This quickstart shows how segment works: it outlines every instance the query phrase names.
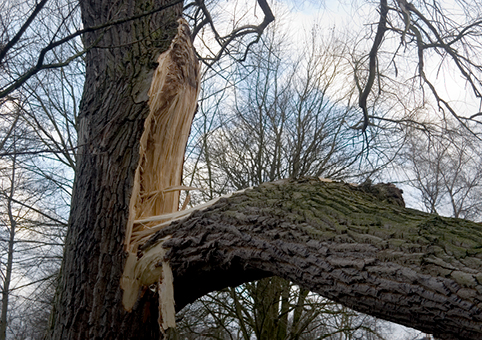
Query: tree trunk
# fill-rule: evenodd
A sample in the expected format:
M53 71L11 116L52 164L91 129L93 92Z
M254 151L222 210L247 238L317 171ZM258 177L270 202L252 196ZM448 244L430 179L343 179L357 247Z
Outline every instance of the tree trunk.
M356 310L433 334L442 339L482 339L482 225L473 222L442 217L404 208L396 188L390 185L362 186L357 187L342 183L328 183L313 179L280 181L259 186L220 200L204 209L192 212L188 217L172 222L170 226L161 230L141 247L140 258L149 258L161 245L168 250L166 258L173 270L176 307L180 308L208 292L266 276L277 275ZM160 264L152 263L153 268Z
M13 214L12 202L14 198L16 183L16 156L14 153L12 164L12 171L10 188L8 197L7 198L7 211L9 223L10 226L8 232L9 237L8 239L7 262L4 271L4 278L2 288L2 305L0 325L0 340L6 340L6 335L8 319L8 308L10 293L11 278L13 270L13 260L15 248L15 239L17 224L17 222Z
M143 264L162 247L169 249L165 259L173 269L177 309L210 291L273 275L285 278L357 310L435 334L444 339L480 339L482 335L482 290L481 257L482 231L480 225L466 221L443 218L380 202L380 198L398 203L398 193L389 190L384 195L370 187L355 188L344 184L326 183L311 179L302 181L282 181L264 185L224 199L161 230L140 246L137 264ZM96 45L86 54L86 81L79 120L79 145L75 183L59 291L51 318L49 337L53 339L155 339L159 337L157 297L147 287L160 279L148 272L135 279L144 286L130 314L123 309L120 282L126 259L125 243L135 171L139 164L139 148L145 120L149 113L147 96L158 55L166 50L175 34L182 7L180 3L161 12L84 35L85 46ZM84 27L91 27L153 10L167 4L166 0L139 1L83 0L81 4ZM160 263L157 259L151 266L155 272ZM378 193L376 199L363 191Z
M176 32L178 19L182 10L182 1L175 5L154 14L86 34L83 38L85 46L96 45L86 53L86 79L79 119L79 147L69 226L59 289L51 320L49 337L53 339L155 339L159 337L159 328L157 322L157 298L148 290L130 314L122 308L122 292L119 284L126 257L124 243L134 176L139 157L139 143L145 120L149 112L147 95L158 55L167 49ZM148 0L144 1L80 0L84 27L92 27L153 10L174 2L165 0Z

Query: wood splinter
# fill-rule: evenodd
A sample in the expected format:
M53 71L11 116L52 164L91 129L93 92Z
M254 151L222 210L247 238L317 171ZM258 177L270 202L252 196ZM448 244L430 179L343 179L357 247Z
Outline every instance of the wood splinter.
M162 241L155 245L156 251L150 252L154 258L137 258L137 251L143 240L154 233L160 226L159 221L146 221L149 217L166 215L164 222L171 220L171 214L178 212L180 190L193 189L181 186L184 155L192 121L196 110L200 78L199 64L192 45L190 32L187 22L183 19L179 19L178 31L168 50L159 56L158 65L153 75L149 95L149 114L144 123L144 131L141 137L139 151L139 161L135 176L129 209L129 218L126 230L125 246L128 255L121 280L121 286L124 291L123 304L126 310L131 311L138 298L141 287L156 284L159 296L159 325L163 333L167 328L175 327L175 314L173 292L172 273L168 263L164 259L165 251L162 247ZM153 267L152 263L163 264Z

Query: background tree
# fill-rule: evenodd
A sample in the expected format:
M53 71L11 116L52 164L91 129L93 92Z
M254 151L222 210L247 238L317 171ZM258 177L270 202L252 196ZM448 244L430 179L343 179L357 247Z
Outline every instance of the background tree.
M27 2L2 3L0 36L2 47L0 54L2 72L0 78L2 95L1 108L0 153L2 168L2 217L4 229L2 239L3 286L2 291L2 337L21 339L26 338L39 339L44 336L57 283L65 236L75 167L75 150L77 146L77 115L84 75L83 61L79 59L68 60L83 49L79 38L70 40L57 48L41 51L44 47L78 29L80 25L79 8L75 2L63 1L48 4L44 1L33 3ZM49 65L42 73L32 72L37 57L44 53L42 62Z
M410 135L407 151L401 158L406 160L404 169L411 180L410 184L420 192L421 200L427 211L452 216L458 218L464 218L474 220L480 219L481 169L480 140L471 133L464 129L455 129L448 126L440 131L427 132L414 130L410 131Z
M2 261L1 271L2 275L2 325L0 337L4 339L8 336L21 339L27 334L33 337L44 332L52 300L58 269L62 256L62 238L66 223L56 210L57 206L53 204L49 207L44 205L59 198L57 186L45 179L44 175L33 172L35 165L29 154L35 147L31 144L34 139L28 126L20 118L14 131L4 144L3 152L10 155L2 157L1 179L2 245L1 257ZM33 319L43 317L44 324L33 326Z
M210 188L201 193L205 199L210 199L217 195L282 178L310 176L342 179L353 174L350 167L361 157L359 145L363 142L357 131L351 128L359 118L352 104L354 88L345 87L341 92L337 82L351 74L350 65L346 63L346 56L349 52L349 45L333 35L326 36L316 35L314 30L305 45L307 49L296 56L291 53L287 28L282 18L270 29L258 45L252 47L251 52L243 64L236 64L206 73L198 116L193 125L192 141L187 150L189 156L186 163L185 183L202 188ZM357 176L362 171L357 163ZM224 84L221 78L228 79Z
M273 278L269 280L261 280L239 286L235 288L228 288L219 293L207 295L186 308L179 312L180 321L178 326L180 330L180 337L184 339L270 339L354 339L358 338L371 339L379 339L389 335L389 328L387 324L368 316L360 314L332 302L306 290L301 290L288 281L280 278Z

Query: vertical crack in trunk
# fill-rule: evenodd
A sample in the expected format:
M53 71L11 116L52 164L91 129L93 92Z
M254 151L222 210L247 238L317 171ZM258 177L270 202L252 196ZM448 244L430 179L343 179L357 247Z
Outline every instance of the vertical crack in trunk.
M145 265L155 262L160 263L164 261L164 252L161 248L155 252L156 259L137 258L138 248L144 238L155 232L163 221L147 221L150 216L166 215L164 222L170 220L173 213L178 211L180 190L183 188L181 184L185 149L197 103L200 73L199 66L192 44L190 31L187 22L183 19L179 19L178 33L173 40L169 49L159 56L157 68L154 73L149 93L149 104L150 112L144 124L144 131L140 140L139 161L136 171L129 209L129 219L126 231L125 245L128 256L121 281L121 285L124 291L123 303L126 310L131 310L137 300L140 287L158 282L158 292L160 292L159 323L162 331L174 325L174 303L172 287L172 276L168 262L159 267L146 269ZM149 277L145 277L146 271Z

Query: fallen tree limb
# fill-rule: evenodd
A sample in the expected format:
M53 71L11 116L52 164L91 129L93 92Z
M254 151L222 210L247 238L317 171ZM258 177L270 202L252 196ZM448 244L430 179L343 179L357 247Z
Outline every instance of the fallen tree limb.
M285 278L326 297L359 311L433 334L443 339L482 339L482 226L470 221L442 217L404 208L398 201L397 192L390 191L380 194L378 189L370 193L370 187L356 187L343 183L329 183L314 179L286 180L266 184L219 200L211 206L195 212L183 219L175 221L155 234L139 248L138 257L150 257L159 245L168 250L164 258L173 270L176 308L179 309L210 291L264 277L275 275ZM150 267L161 266L163 261L157 260Z

